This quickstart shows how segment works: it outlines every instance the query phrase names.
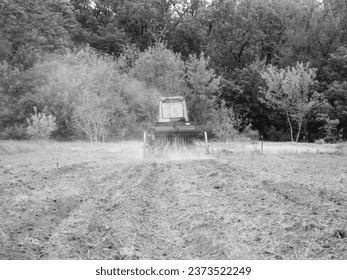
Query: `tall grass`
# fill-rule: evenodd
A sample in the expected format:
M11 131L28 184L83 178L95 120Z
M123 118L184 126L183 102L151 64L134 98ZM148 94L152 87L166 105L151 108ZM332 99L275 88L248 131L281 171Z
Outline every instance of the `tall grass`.
M336 148L340 154L347 155L347 142L345 142L337 144Z
M1 141L0 144L0 155L12 155L24 153L34 152L42 148L42 143L39 143L30 141L14 141L11 140L7 141Z
M74 152L93 153L98 152L102 153L111 152L132 152L141 153L142 146L142 142L136 141L113 142L107 143L90 144L89 142L80 141L66 142L59 142L43 140L32 140L28 141L22 140L4 140L0 142L0 155L11 155L31 153L39 154L42 153L58 153L58 154Z

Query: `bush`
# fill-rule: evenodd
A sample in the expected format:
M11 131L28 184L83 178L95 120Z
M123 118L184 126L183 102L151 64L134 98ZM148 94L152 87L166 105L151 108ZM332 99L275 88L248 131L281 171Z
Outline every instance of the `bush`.
M14 140L27 139L27 131L26 127L22 124L18 124L20 125L15 125L10 127L6 127L1 131L0 132L0 139L5 140L10 140L10 139Z
M323 139L317 139L319 140L315 140L314 143L317 144L325 144L325 140Z
M246 127L242 133L242 135L246 137L247 138L249 138L254 141L255 140L259 140L259 132L258 130L254 130L252 129L252 125L250 124L247 126Z
M30 118L27 119L28 126L27 129L27 134L33 139L43 139L47 140L50 136L53 131L57 129L56 125L55 121L56 121L55 117L51 115L47 115L44 113L39 113L38 114L37 109L34 105L33 110L34 108L34 114L32 114Z
M274 141L279 142L290 141L291 139L290 133L287 131L283 129L284 130L277 130L276 127L272 126L269 126L271 127L265 129L265 136L264 138L269 141Z
M325 124L319 129L324 131L325 136L324 138L325 142L330 143L334 143L338 142L339 138L339 132L337 128L339 121L338 119L332 120L328 118L326 119L325 120Z
M235 127L239 126L238 125L238 121L236 117L232 108L227 108L225 105L225 101L223 100L221 104L220 108L218 108L214 109L213 116L213 121L209 123L209 127L210 126L213 133L213 134L217 136L219 140L224 141L234 141L236 136L240 133L238 131Z

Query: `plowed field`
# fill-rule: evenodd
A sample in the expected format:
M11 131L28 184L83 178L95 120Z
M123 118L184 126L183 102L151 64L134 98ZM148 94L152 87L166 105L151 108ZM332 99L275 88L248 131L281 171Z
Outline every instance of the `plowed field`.
M174 158L141 160L141 143L107 144L92 148L87 144L64 144L54 143L14 150L3 148L0 158L0 259L260 259L347 259L347 157L342 154L310 153L293 154L289 153L268 154L225 151L199 157L185 154Z

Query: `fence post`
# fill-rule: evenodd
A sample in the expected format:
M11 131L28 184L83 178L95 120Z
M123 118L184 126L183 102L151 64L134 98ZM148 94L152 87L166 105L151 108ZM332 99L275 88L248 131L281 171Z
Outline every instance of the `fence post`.
M263 152L263 136L261 136L261 152Z
M146 133L144 130L144 135L143 142L144 140L143 145L143 159L147 158L146 157Z
M204 132L205 140L205 149L206 153L209 153L209 148L208 143L207 132Z

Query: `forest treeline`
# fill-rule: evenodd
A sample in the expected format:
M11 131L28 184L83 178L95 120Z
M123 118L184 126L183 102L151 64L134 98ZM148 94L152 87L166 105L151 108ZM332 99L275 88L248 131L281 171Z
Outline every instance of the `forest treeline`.
M251 138L263 136L265 140L282 141L314 141L322 138L326 143L347 140L347 2L342 0L100 0L0 0L0 139L25 139L39 137L65 140L87 137L92 141L122 138L136 138L155 121L159 96L186 96L190 118L205 128L210 135L223 140L233 139L241 134Z

